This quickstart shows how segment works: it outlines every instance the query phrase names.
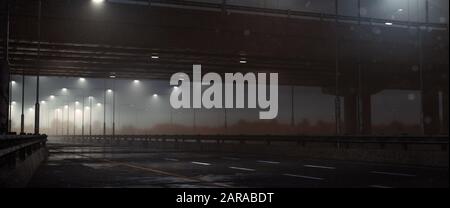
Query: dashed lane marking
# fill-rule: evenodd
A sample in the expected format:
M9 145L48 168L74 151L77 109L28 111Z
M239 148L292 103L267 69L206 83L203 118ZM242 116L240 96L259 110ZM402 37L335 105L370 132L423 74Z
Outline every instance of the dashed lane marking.
M304 165L304 167L314 168L327 169L337 169L334 167L326 166L312 165Z
M250 171L255 171L255 169L246 168L240 167L230 167L228 168L237 170Z
M286 176L300 178L315 180L324 180L323 178L308 176L293 174L292 174L287 173L282 175Z
M412 174L398 173L389 172L375 171L371 171L371 173L377 174L388 175L395 176L410 177L414 177L417 176Z

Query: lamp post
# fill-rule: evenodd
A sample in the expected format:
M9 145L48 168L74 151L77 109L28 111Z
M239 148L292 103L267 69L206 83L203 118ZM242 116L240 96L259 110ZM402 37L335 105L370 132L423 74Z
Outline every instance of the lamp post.
M82 138L84 138L84 121L85 105L85 97L83 97L82 104L82 125L81 130Z
M21 123L20 134L23 135L25 134L24 129L24 97L25 89L24 91L25 87L25 74L23 70L22 75L22 87L21 104Z
M15 82L14 81L10 81L9 91L9 117L8 128L8 132L12 132L12 107L13 109L12 102L12 98L13 100L12 93L12 89ZM10 80L11 80L11 74L10 76Z
M112 135L114 139L115 133L115 98L116 94L115 87L115 76L112 78L114 79L113 82L113 92L112 90L113 96L112 94L113 98L113 115L112 130Z
M76 134L76 113L78 101L75 101L73 107L74 105L73 114L73 136L77 135Z
M103 97L104 95L103 100L103 136L106 136L106 96L107 92L106 87L106 79L104 79L104 90Z
M91 138L92 134L92 101L93 97L91 96L89 96L89 135Z
M65 108L67 111L66 126L66 136L70 135L69 134L69 111L70 109L68 103L66 106L65 104Z

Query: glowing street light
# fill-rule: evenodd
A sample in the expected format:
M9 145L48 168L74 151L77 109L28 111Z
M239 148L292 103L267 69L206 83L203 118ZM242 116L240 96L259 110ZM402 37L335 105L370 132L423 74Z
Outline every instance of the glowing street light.
M62 88L62 92L66 92L67 90L67 88Z
M56 97L54 95L50 95L50 99L54 99Z
M41 104L45 104L47 102L43 100L42 102L41 100Z
M152 55L151 58L154 59L159 59L159 56L157 55Z
M393 24L394 23L388 22L386 22L385 25L392 26Z
M158 97L158 94L153 94L154 99L155 98Z
M79 78L79 81L84 82L85 80L85 78Z
M141 81L137 80L134 80L133 83L135 84L137 84Z
M105 1L103 0L93 0L91 1L95 4L101 4Z

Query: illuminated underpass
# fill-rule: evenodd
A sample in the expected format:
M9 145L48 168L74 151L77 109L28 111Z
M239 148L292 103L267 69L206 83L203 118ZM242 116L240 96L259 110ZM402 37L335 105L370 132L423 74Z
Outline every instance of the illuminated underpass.
M317 1L264 1L265 5L247 1L94 1L82 0L72 1L40 0L33 2L20 0L2 2L1 86L0 187L168 187L172 188L231 187L448 187L448 8L448 1L411 1L388 3L365 1L348 2L331 0ZM248 82L242 85L243 99L238 98L239 85L231 86L236 97L225 107L230 98L226 96L226 73L250 75L278 73L278 96L272 106L261 107L259 85ZM195 97L196 92L205 93L213 88L210 81L199 84L194 81L193 65L201 65L202 75L217 72L223 86L212 96L203 99L219 99L220 106L193 108L202 98ZM189 97L189 107L175 108L171 105L170 96L183 90L183 99ZM275 106L277 115L274 119L261 119L260 113ZM271 98L268 84L265 98ZM183 88L183 83L189 83L191 88ZM242 100L245 107L236 107ZM182 76L172 76L176 73L186 73ZM171 76L177 84L170 84ZM255 108L249 106L255 100Z

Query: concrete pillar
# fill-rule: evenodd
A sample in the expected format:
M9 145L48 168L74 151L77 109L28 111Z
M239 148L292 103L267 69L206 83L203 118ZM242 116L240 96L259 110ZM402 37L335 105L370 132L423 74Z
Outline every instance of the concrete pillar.
M371 106L371 94L363 94L361 97L361 134L368 135L372 133L372 129Z
M9 93L10 79L9 81L10 75L9 68L5 62L0 62L0 135L2 134L6 134L8 131L9 121L8 117L9 107Z
M438 134L440 131L439 105L439 94L437 90L433 89L427 89L423 91L422 98L423 126L423 130L425 135L429 135Z
M345 132L347 134L357 134L357 119L358 114L357 111L357 95L352 93L344 96L344 112Z
M443 134L447 134L448 136L449 130L449 109L449 95L448 91L442 91L442 126L441 133Z
M9 129L9 117L10 81L10 73L8 63L8 55L9 41L8 43L9 37L9 1L3 1L2 5L1 3L2 8L5 8L5 15L0 15L0 28L2 28L0 36L3 39L1 43L3 48L3 55L0 60L0 135L8 133Z

